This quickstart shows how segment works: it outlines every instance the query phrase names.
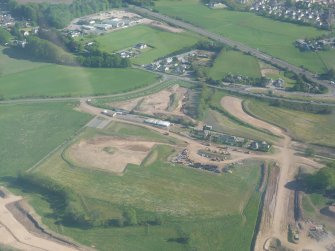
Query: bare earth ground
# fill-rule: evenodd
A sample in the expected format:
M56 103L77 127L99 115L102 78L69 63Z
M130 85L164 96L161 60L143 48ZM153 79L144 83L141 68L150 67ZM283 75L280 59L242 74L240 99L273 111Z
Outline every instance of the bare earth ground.
M279 73L279 71L275 69L261 69L261 75L264 77L268 75L278 75Z
M135 110L139 112L147 114L152 115L156 113L161 113L178 115L182 116L185 115L181 112L182 102L183 96L186 94L187 90L186 88L180 87L177 85L169 88L148 96L126 101L119 102L109 103L110 106L128 110L128 111ZM177 107L173 110L169 112L167 110L169 107L170 95L174 94L172 93L176 93L179 98Z
M71 146L68 151L69 153L70 159L80 166L105 170L121 174L125 169L128 164L133 164L140 165L151 149L156 143L147 141L140 141L135 138L130 139L128 138L123 138L107 136L100 136L87 140L83 140Z
M165 23L160 22L156 21L152 21L148 23L148 25L153 26L153 27L168 31L168 32L179 33L184 31L183 29L171 26Z
M5 245L22 250L28 250L39 251L43 250L54 251L78 251L79 249L69 246L63 245L57 242L42 238L32 234L15 218L7 206L12 203L22 200L22 197L18 196L7 193L5 197L0 197L0 243L3 243Z
M292 191L285 187L287 183L294 180L294 176L296 172L296 167L300 164L305 164L319 169L320 165L311 160L302 157L298 157L295 152L291 147L291 139L284 131L277 127L255 118L249 115L243 111L242 100L234 97L230 97L226 96L221 100L221 104L228 112L242 120L254 126L265 129L283 138L281 144L280 153L270 156L279 163L280 171L276 177L270 178L269 190L266 195L265 200L263 215L259 232L257 238L255 246L256 251L264 250L264 243L270 238L274 237L280 239L284 245L295 250L299 250L310 249L316 251L326 250L323 245L318 244L306 236L300 236L300 241L298 245L287 242L287 226L294 221L292 211L293 209L289 202L292 197ZM273 182L277 182L274 186Z

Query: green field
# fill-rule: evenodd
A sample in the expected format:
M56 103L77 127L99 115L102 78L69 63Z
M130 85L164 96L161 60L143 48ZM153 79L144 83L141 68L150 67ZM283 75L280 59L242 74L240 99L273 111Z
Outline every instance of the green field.
M326 68L335 67L335 50L315 53L316 52L301 53L298 49L293 46L293 42L298 39L309 37L315 37L325 33L325 31L318 30L314 28L276 21L258 16L252 13L231 11L224 9L210 9L197 0L185 0L181 1L173 0L160 0L155 3L155 8L162 13L174 17L178 17L208 30L225 36L229 38L243 43L254 48L259 48L260 50L287 61L292 64L299 66L303 65L309 69L316 72L323 72Z
M232 74L245 76L256 77L260 77L261 75L260 68L257 59L251 56L242 53L237 51L231 51L233 50L225 51L223 50L218 56L215 60L213 66L209 71L209 76L217 80L221 80L225 75L230 73Z
M17 59L9 57L3 52L5 48L2 46L0 46L0 78L8 74L12 74L37 68L47 65L49 65L47 63L35 62L34 62L27 60L22 59L22 60Z
M19 60L10 58L2 53L0 53L0 97L6 99L29 97L83 96L109 94L119 93L139 88L152 84L157 81L158 75L135 69L102 69L75 67L57 65L53 64L37 63L24 60Z
M229 118L221 113L217 111L211 110L209 110L206 114L204 121L207 124L212 125L214 130L225 133L231 135L242 137L250 139L259 140L263 141L264 140L268 142L273 143L277 141L277 138L260 131L241 125Z
M307 143L311 143L324 145L331 146L335 146L335 136L334 132L335 122L335 118L334 114L322 115L309 113L293 110L276 107L271 106L263 102L252 100L247 100L245 103L245 108L251 113L257 117L261 119L277 125L283 128L287 129L294 139Z
M147 26L143 25L139 25L118 31L108 33L102 36L97 37L96 39L103 50L111 53L126 48L132 47L138 43L145 43L154 48L144 49L142 54L132 59L133 62L137 64L148 64L159 58L167 55L182 48L191 46L195 44L200 40L199 36L187 32L175 33L165 31Z
M42 103L40 104L8 105L0 105L0 126L1 130L0 139L0 177L11 176L16 176L18 171L22 171L28 169L53 149L71 136L89 120L90 116L86 114L80 113L73 110L75 103Z
M139 218L151 217L158 214L163 216L165 222L160 225L144 225L120 227L95 227L83 229L63 223L57 210L47 198L26 188L22 190L18 187L11 187L16 191L24 194L37 211L43 218L43 222L55 231L69 236L80 242L89 246L93 245L100 250L194 250L249 250L258 211L260 195L256 190L260 173L260 161L251 161L235 167L232 174L215 175L210 173L172 165L166 162L166 158L175 150L169 145L161 145L153 149L157 157L155 162L144 166L128 165L126 173L122 176L116 176L106 172L94 171L83 168L70 166L60 157L61 151L57 152L41 165L34 172L48 176L63 185L70 187L79 194L87 210L93 210L102 217L119 217L123 208L130 207L135 209ZM81 137L92 137L96 134L109 135L116 135L122 137L135 137L170 144L180 143L171 141L171 138L141 127L117 123L113 123L109 128L99 131L92 129L86 130ZM177 241L187 235L187 242L183 243Z

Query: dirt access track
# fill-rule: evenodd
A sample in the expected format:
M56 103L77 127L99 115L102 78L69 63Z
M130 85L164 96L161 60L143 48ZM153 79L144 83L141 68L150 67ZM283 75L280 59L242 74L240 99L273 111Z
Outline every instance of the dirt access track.
M68 245L55 241L43 238L40 237L29 232L14 216L9 209L9 205L22 200L22 196L15 196L7 192L5 193L1 193L0 200L0 243L20 250L45 251L72 251L85 250L77 248L73 245ZM3 189L0 186L0 193Z
M84 167L109 171L119 174L122 174L128 164L133 164L140 165L156 143L157 142L138 140L135 137L131 138L124 138L108 136L98 136L87 140L81 140L70 147L68 151L68 156L74 164L79 166Z
M326 250L325 248L316 243L311 243L311 239L306 236L300 236L300 241L298 245L295 245L287 241L287 231L288 223L293 220L288 216L293 214L292 213L293 208L290 208L289 201L293 191L288 189L286 186L287 183L294 180L296 169L299 163L305 163L312 162L305 158L296 156L295 152L291 146L291 138L281 129L275 126L253 117L243 111L242 100L235 97L226 96L221 99L221 104L225 110L234 116L253 126L264 129L282 138L278 148L279 153L271 156L271 158L279 163L280 171L278 176L277 174L277 182L270 182L267 189L274 190L272 193L274 197L269 205L264 204L263 216L262 219L254 250L259 251L265 250L264 245L269 238L278 238L285 246L294 250L303 250L311 248L311 250L317 251ZM310 163L312 164L317 165L317 163ZM265 218L267 222L263 222Z

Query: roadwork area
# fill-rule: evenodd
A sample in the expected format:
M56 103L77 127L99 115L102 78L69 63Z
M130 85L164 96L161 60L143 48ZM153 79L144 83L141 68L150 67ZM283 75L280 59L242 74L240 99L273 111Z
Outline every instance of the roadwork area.
M72 162L76 165L83 167L95 169L99 169L116 173L122 174L128 164L133 164L140 165L156 143L157 142L138 140L135 138L125 138L106 136L100 136L87 140L83 140L71 146L68 150L68 156Z
M7 191L1 193L0 200L0 243L20 250L45 251L71 251L86 250L78 246L67 241L63 241L58 237L53 237L50 233L48 238L43 238L28 231L26 227L15 217L11 210L13 203L16 203L24 199L20 196L15 196ZM4 191L4 188L0 187L0 191Z
M276 238L280 240L283 245L294 250L304 250L312 247L312 250L317 251L326 250L324 245L314 242L306 236L301 236L299 244L295 244L288 242L288 224L294 223L293 210L293 203L289 203L292 199L294 191L287 188L287 184L294 180L298 165L302 163L312 165L317 169L321 166L315 162L298 155L292 147L292 139L280 128L253 117L243 111L242 100L234 97L224 96L221 101L221 104L225 110L234 116L253 126L267 130L283 139L278 147L279 153L270 156L279 166L280 172L273 170L271 173L264 202L263 213L259 230L255 245L255 251L266 250L266 244L270 238Z

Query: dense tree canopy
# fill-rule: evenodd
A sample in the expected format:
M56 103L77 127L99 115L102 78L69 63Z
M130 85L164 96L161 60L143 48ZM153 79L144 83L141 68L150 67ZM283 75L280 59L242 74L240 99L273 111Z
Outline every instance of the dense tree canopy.
M314 192L322 194L326 194L332 197L334 197L335 193L335 162L331 162L326 165L326 166L315 173L313 174L307 174L301 175L300 180L301 184L306 191L310 192Z

